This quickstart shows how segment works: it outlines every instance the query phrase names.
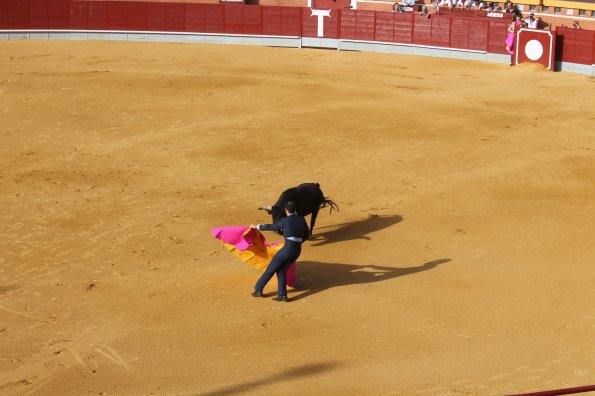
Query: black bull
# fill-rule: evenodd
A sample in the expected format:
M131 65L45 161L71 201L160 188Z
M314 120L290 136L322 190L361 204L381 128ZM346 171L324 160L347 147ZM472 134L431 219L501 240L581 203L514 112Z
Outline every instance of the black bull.
M325 197L318 183L304 183L295 187L285 190L273 206L262 206L258 209L267 211L272 217L272 222L275 223L286 216L284 208L286 202L293 201L296 206L297 214L301 216L306 216L311 214L310 227L310 235L312 236L315 223L318 213L321 208L330 207L330 213L333 209L339 211L337 204L330 199Z

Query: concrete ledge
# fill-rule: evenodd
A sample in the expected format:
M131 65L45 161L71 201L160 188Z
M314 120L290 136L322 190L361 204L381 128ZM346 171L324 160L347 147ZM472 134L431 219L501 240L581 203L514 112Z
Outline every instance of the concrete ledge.
M107 40L108 38L108 37L107 33L87 33L87 40Z
M499 63L510 64L511 60L511 59L510 55L498 54L492 54L488 53L487 56L487 61L490 62Z
M244 37L243 40L243 44L250 45L263 45L262 43L262 39L261 39L257 37Z
M69 34L70 39L73 40L88 40L88 34L83 32L73 32Z
M147 34L136 33L132 33L127 35L127 40L132 41L147 41ZM73 37L71 33L71 38Z
M394 49L394 53L398 54L411 55L412 55L412 47L408 46L399 45L395 45Z
M506 64L510 63L510 56L501 54L491 54L483 51L460 49L425 46L409 44L389 43L349 40L340 40L337 48L341 50L352 51L383 52L397 54L422 56L455 59L500 63Z
M227 44L236 44L236 45L244 43L243 38L238 36L232 36L230 37L225 37L224 42Z
M450 58L451 56L452 50L444 49L430 49L430 56L435 57Z
M188 42L188 36L184 35L176 34L171 34L173 35L168 35L166 36L165 41L169 42L184 43Z
M190 43L200 43L204 44L205 43L205 39L204 36L195 35L191 35L187 37L187 42Z
M204 37L204 42L210 44L225 44L225 37L221 36L210 36L210 35Z
M32 40L48 40L49 38L49 34L47 33L29 33L29 39Z
M344 41L340 40L338 44L339 44L338 47L339 50L352 51L357 51L356 43L348 41Z
M70 33L53 32L49 32L48 37L49 40L69 40L70 38Z
M555 70L557 71L570 72L584 74L590 76L595 76L595 65L588 65L578 64L567 62L555 62Z
M262 38L262 45L267 46L276 47L280 47L301 48L301 38Z
M147 37L147 41L163 42L166 41L166 35L164 34L148 34Z
M338 44L339 40L335 39L318 38L302 37L301 40L301 47L329 48L338 49L339 45Z
M9 36L9 40L28 40L29 38L29 33L9 33L8 36Z
M108 33L108 40L123 41L129 40L128 39L128 34L126 33Z
M467 53L467 58L468 60L483 61L487 61L487 54L483 53L484 54L476 53Z

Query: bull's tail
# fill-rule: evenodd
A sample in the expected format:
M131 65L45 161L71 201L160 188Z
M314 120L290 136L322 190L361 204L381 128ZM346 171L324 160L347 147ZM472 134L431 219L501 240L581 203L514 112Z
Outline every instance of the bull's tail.
M333 201L329 198L325 197L324 201L323 202L320 207L321 208L330 207L330 209L329 213L332 213L333 210L339 211L338 205Z

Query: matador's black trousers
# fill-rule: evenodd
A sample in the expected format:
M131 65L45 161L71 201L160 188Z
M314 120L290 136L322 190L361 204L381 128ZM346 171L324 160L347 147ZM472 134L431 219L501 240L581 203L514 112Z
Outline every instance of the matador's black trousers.
M275 256L255 285L255 291L261 293L274 274L277 274L278 286L278 296L283 297L287 297L286 280L286 273L291 264L297 260L301 252L301 243L286 239L283 247Z

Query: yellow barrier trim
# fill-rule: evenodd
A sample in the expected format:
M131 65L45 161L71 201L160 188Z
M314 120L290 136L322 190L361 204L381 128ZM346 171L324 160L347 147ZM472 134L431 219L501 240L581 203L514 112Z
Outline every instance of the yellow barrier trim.
M570 1L550 0L544 0L543 3L544 6L566 8L584 10L595 10L595 3L587 3Z

